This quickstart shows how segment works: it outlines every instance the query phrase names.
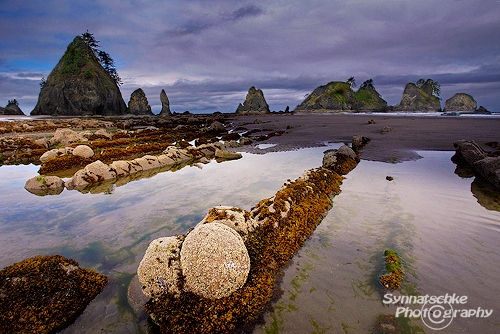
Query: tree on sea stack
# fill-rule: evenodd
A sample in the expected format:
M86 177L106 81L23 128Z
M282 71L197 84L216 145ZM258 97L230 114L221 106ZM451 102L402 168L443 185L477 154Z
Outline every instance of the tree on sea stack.
M46 80L42 80L40 93L37 104L30 115L53 115L76 116L105 115L121 115L126 114L127 108L118 86L121 82L114 66L112 58L105 52L97 49L98 41L88 32L76 37L68 46L66 51Z

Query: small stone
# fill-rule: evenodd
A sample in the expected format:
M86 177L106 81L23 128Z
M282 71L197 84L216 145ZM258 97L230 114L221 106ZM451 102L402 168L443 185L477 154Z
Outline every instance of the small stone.
M386 180L391 181L395 180L394 179L392 176L386 176Z

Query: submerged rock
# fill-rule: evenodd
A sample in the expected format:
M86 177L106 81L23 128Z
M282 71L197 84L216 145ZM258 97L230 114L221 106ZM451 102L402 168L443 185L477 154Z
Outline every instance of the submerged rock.
M188 234L182 245L181 253L181 261L182 273L185 279L184 288L189 291L209 299L226 297L245 284L250 268L250 257L241 236L233 229L225 225L218 223L212 223L198 226Z
M487 157L472 164L475 171L476 171L495 186L500 189L500 157Z
M89 303L103 290L107 283L107 277L94 271L82 268L76 261L57 255L51 256L39 256L27 259L7 267L0 271L0 327L3 333L56 333L70 325L84 310Z
M242 154L237 152L231 152L226 150L220 149L217 148L215 151L215 157L217 158L229 160L234 160L242 158Z
M475 173L479 174L498 188L500 188L500 157L497 156L493 157L489 157L487 153L476 143L473 141L460 140L453 144L456 150L455 154L452 158L452 161L456 163L461 169L466 169L471 167Z

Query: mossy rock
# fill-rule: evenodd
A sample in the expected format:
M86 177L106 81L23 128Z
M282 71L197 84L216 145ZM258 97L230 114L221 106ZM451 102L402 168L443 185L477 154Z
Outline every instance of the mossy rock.
M386 273L379 278L381 284L387 288L396 290L400 289L403 278L403 272L400 260L398 254L393 250L389 249L384 252L385 269Z
M101 292L108 282L107 277L92 270L81 268L76 261L57 255L51 256L38 256L26 259L7 267L0 271L0 328L3 333L52 333L62 330L72 323L84 310L89 303Z

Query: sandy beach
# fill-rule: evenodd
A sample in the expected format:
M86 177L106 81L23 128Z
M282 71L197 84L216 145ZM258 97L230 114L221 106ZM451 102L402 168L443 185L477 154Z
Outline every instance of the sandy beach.
M283 135L270 138L266 143L278 144L264 151L283 151L296 149L302 147L314 147L326 142L350 142L353 135L360 135L372 139L363 150L362 159L377 161L390 162L413 160L420 158L415 151L424 150L449 151L454 150L453 142L463 139L475 141L486 150L493 150L485 143L500 141L500 117L470 117L464 116L452 117L403 115L355 114L296 114L294 115L247 116L240 116L234 119L235 126L243 126L249 129L264 129L276 131L286 131ZM241 150L258 153L255 149L246 147ZM389 127L391 131L383 132L384 127Z

